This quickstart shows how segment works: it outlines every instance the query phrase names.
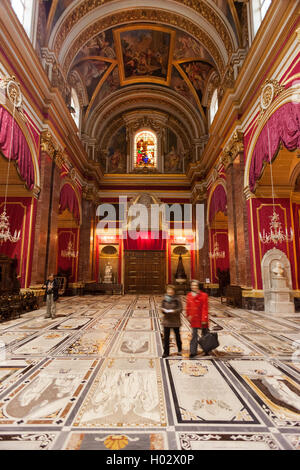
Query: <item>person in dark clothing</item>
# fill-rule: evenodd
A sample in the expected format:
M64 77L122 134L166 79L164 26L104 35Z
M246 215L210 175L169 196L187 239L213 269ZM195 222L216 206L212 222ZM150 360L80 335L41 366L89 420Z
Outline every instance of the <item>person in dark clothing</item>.
M57 279L55 279L53 274L50 274L43 287L43 289L45 289L44 301L46 301L47 308L47 312L46 313L45 318L55 318L56 312L56 302L58 299L59 293L58 295L59 287Z
M166 293L162 302L161 309L163 315L164 337L164 341L163 343L164 349L162 358L169 357L169 343L170 333L171 327L175 333L178 352L181 355L182 348L182 344L180 336L181 317L182 307L181 300L175 294L175 290L174 286L170 285L166 288Z

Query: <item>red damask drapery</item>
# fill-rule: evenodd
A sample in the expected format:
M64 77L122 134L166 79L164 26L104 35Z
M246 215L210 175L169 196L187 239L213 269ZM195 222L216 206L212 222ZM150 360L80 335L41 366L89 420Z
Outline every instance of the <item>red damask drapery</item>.
M124 250L166 250L166 237L163 232L159 231L160 232L143 231L139 232L127 232L127 238L124 239Z
M288 150L292 151L300 147L300 103L287 103L279 108L270 118L264 127L257 141L252 157L249 176L249 186L251 191L254 191L257 180L260 178L264 166L264 162L272 161L277 154L281 141Z
M227 209L227 197L226 192L222 184L219 184L215 189L211 198L210 204L209 215L209 222L211 223L216 213L220 211L224 213L226 213Z
M59 202L60 209L59 209L61 214L65 209L68 209L73 215L78 225L80 222L80 213L78 201L75 192L73 188L70 184L66 183L62 188L60 195L60 204Z
M4 107L0 106L0 149L5 158L9 159L10 147L12 145L11 152L11 160L16 161L20 175L25 182L29 190L32 190L34 186L35 176L31 153L25 137L17 122L13 118L13 117ZM11 144L11 135L13 131L13 136Z

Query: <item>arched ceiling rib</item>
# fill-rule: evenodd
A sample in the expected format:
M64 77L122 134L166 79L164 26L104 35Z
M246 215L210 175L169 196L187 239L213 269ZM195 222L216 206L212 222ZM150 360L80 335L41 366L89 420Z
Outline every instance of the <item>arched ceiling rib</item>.
M205 126L193 108L189 103L170 90L166 90L161 87L156 88L154 98L153 91L153 87L145 87L142 85L137 85L129 89L119 91L112 97L110 96L96 107L86 122L85 133L93 139L97 139L104 131L108 123L119 115L128 111L136 109L155 109L164 112L167 110L170 115L182 125L190 139L196 139L205 133Z

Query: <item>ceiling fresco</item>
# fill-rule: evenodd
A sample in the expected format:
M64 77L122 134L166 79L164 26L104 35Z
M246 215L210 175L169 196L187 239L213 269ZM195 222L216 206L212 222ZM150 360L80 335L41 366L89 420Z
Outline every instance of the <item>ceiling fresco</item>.
M113 29L100 33L88 41L77 54L70 68L69 77L75 70L79 75L88 99L88 103L85 108L85 119L92 112L111 94L123 87L139 83L146 84L167 86L203 113L202 98L211 72L216 69L214 62L208 51L198 42L187 34L173 29L151 25L138 25Z

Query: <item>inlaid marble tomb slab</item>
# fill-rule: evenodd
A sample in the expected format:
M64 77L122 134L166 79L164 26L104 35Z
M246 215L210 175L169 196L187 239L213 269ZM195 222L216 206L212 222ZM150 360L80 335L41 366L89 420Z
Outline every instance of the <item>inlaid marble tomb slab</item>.
M7 347L8 346L21 341L28 337L33 335L33 333L31 332L21 332L9 330L0 334L0 347L4 345Z
M150 313L149 309L145 309L141 310L133 310L132 314L132 318L146 318L150 317Z
M257 331L258 327L240 318L227 318L222 320L218 319L217 324L221 325L223 328L228 329L232 329L238 332L245 331Z
M240 433L236 434L232 433L196 433L192 432L190 433L178 433L177 437L180 449L194 451L201 450L210 450L214 451L221 450L264 450L279 450L280 446L272 434L268 433L259 433L255 434L247 433Z
M61 319L55 318L54 319L48 318L40 317L38 318L29 320L21 325L19 325L15 328L13 329L24 330L34 330L34 331L48 328L58 323L58 321L63 321L62 317Z
M88 432L72 432L64 446L63 450L116 450L114 451L123 450L164 450L168 449L167 438L166 433L160 432L153 432L149 433L126 431L126 433L106 433L94 431Z
M181 360L171 359L166 361L174 402L177 423L209 424L210 423L214 424L219 423L223 425L228 424L232 425L239 424L257 424L258 420L243 399L226 378L218 369L212 360Z
M127 323L125 330L138 330L142 331L153 330L152 321L152 319L148 318L130 318Z
M290 345L285 341L279 339L268 333L244 333L243 331L242 336L243 336L264 352L272 356L285 355L291 355L296 351L296 346Z
M111 317L105 318L101 317L101 318L91 325L89 325L89 329L104 330L111 331L115 329L120 325L121 321L120 319L115 318Z
M72 317L62 322L58 325L52 328L52 329L65 331L63 330L78 330L90 322L91 318L76 318Z
M213 355L220 357L228 356L232 355L237 356L257 356L261 355L261 353L252 348L250 345L248 345L240 339L236 337L234 333L231 333L226 331L222 331L218 333L218 337L220 345L218 348L213 351Z
M48 331L37 337L33 339L28 341L21 346L14 349L13 352L14 355L44 355L48 354L52 352L64 342L69 336L67 333L61 332Z
M273 365L269 362L262 360L241 360L233 360L229 362L230 367L239 375L251 390L254 397L259 403L264 411L277 427L294 426L300 426L300 387L299 382L294 378Z
M0 366L0 394L2 393L19 380L28 372L33 368L36 362L31 360L9 360L5 361L1 361Z
M258 318L260 319L253 318L250 322L262 328L268 329L271 332L282 332L280 331L288 332L292 332L296 330L292 328L291 327L273 320L268 320L264 318Z
M0 331L5 330L9 328L14 327L25 322L24 315L22 315L22 318L20 318L12 320L7 321L0 323Z
M123 358L117 359L106 358L76 416L72 426L87 427L161 427L167 425L165 401L159 359Z
M112 350L111 355L117 357L126 357L130 356L139 357L153 357L157 355L155 336L155 333L150 332L132 331L124 331L120 336L114 346Z
M93 330L87 330L81 333L81 335L76 337L73 342L70 343L63 349L57 354L60 356L70 355L73 356L84 356L82 355L88 356L93 355L98 356L103 355L108 344L112 336L111 332L106 330L106 331L91 329Z
M70 359L53 359L44 364L19 386L11 392L4 398L0 400L0 426L17 424L21 425L59 425L64 423L84 387L86 382L97 363L96 361L83 359L74 360Z
M55 440L59 434L58 432L30 432L32 433L24 432L9 432L1 433L0 431L0 451L3 450L50 450Z

